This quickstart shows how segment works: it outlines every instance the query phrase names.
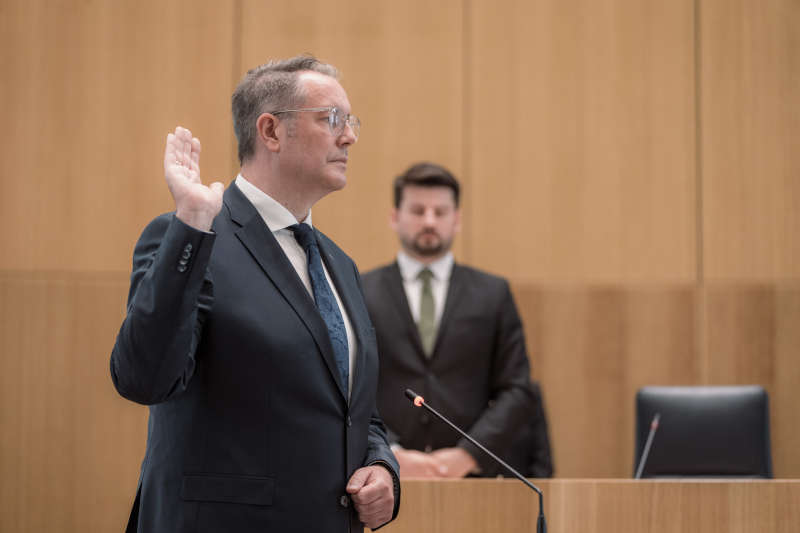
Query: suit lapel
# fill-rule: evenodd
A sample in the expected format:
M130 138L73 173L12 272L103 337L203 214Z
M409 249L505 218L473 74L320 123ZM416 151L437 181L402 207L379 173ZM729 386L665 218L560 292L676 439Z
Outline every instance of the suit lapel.
M233 221L242 227L235 232L236 236L250 253L273 284L299 316L313 337L333 378L336 383L343 398L347 398L346 390L342 385L326 326L305 287L277 241L257 211L236 186L232 184L225 193L224 200Z
M408 331L407 336L414 339L414 343L419 357L423 360L427 360L416 323L414 321L409 302L405 292L403 279L396 261L389 267L385 281L385 286L392 306L399 311L402 317L402 321L404 328Z
M444 310L437 331L436 341L434 345L434 356L436 352L436 348L445 334L449 325L451 324L455 315L460 307L460 301L463 296L466 282L464 278L464 272L457 264L453 264L446 297Z

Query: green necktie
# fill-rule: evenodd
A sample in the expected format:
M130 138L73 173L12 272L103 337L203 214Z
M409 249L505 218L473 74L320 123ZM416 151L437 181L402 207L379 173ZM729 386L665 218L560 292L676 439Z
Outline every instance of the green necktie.
M431 287L431 279L434 275L429 269L425 268L418 273L418 277L422 282L422 288L421 292L419 320L417 325L425 354L428 358L432 356L436 336L435 313L435 307L433 295Z

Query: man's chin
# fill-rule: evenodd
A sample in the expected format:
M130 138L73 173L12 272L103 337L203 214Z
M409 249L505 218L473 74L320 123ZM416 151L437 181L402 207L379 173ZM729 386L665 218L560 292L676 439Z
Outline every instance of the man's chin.
M414 251L418 256L427 258L439 256L443 251L443 246L439 245L434 247L427 247L415 246Z
M346 185L347 181L346 174L342 171L343 172L330 173L327 180L331 191L335 191L343 189Z

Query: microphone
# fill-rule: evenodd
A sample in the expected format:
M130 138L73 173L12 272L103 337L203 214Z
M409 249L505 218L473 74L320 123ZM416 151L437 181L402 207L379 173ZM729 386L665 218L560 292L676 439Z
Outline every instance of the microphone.
M656 413L651 423L650 429L637 470L635 475L635 479L640 479L649 454L650 448L656 431L659 425L660 413Z
M489 456L506 470L538 494L539 502L539 513L537 521L537 533L546 533L547 530L543 507L543 494L541 490L529 481L517 471L486 448L481 444L426 403L423 397L417 394L410 389L405 389L405 396L413 402L414 406L419 407L423 407L433 414L452 428Z

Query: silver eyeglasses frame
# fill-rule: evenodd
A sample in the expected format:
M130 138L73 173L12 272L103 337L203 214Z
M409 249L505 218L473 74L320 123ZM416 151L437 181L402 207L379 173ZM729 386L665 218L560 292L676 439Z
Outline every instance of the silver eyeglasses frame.
M356 139L359 137L361 123L359 118L351 114L344 114L336 106L329 106L327 107L299 108L300 109L288 109L271 112L271 114L276 115L287 113L308 112L328 112L328 122L331 132L338 137L344 132L345 125L349 125Z

